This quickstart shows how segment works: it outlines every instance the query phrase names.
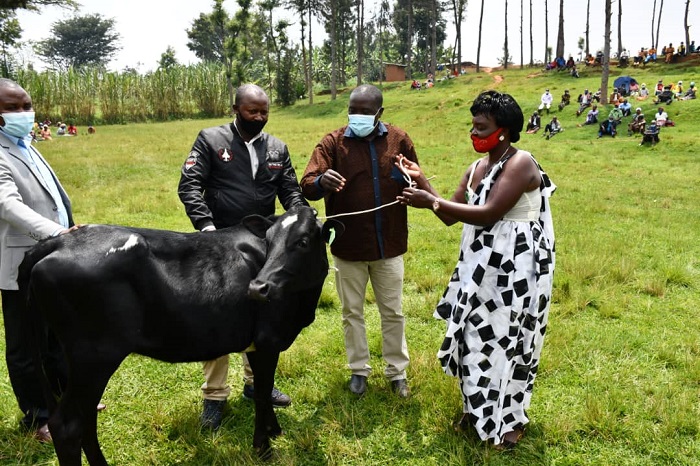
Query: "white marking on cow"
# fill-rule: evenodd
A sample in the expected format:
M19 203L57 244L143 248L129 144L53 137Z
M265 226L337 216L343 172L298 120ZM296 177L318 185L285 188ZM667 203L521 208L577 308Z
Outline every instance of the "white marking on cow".
M106 254L106 256L112 253L120 251L126 251L134 247L138 244L138 237L132 233L129 237L123 246L115 248L116 247L111 247Z
M285 218L282 222L282 227L286 229L286 228L295 223L298 221L298 216L299 215L295 214Z

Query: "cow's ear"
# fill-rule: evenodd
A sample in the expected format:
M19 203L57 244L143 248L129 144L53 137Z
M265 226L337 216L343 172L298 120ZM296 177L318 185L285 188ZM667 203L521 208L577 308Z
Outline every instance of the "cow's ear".
M332 245L333 240L341 236L345 232L345 227L343 223L337 220L333 219L329 219L323 224L322 231L322 236L325 242Z
M241 224L257 236L261 238L265 238L268 228L273 224L272 220L262 216L258 215L250 215L242 218Z

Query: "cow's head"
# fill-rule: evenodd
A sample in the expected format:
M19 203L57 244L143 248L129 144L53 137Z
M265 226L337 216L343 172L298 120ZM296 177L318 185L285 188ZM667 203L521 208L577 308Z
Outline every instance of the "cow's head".
M297 206L292 208L269 225L265 234L267 249L265 264L254 280L249 284L249 296L255 300L266 301L282 298L285 291L297 291L311 289L321 286L328 272L328 263L325 245L333 235L339 236L345 228L340 222L330 220L323 224L317 219L315 209L307 206Z

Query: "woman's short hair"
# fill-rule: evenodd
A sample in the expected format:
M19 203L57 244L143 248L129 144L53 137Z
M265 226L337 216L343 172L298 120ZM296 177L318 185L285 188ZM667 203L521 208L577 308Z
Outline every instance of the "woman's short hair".
M524 117L521 108L512 96L508 94L498 92L493 90L481 92L469 109L473 116L480 115L488 116L493 118L498 126L509 130L510 141L514 143L519 141L521 132L524 124Z

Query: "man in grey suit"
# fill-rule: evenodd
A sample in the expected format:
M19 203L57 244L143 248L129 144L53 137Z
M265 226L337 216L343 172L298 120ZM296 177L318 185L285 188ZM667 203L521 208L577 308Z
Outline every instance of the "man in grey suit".
M31 98L25 90L12 80L0 78L0 285L6 344L6 360L12 387L24 416L21 422L38 440L49 442L51 438L47 425L48 412L39 377L39 373L32 356L32 341L29 337L31 329L25 300L19 294L17 280L18 268L27 250L39 240L68 232L75 228L72 218L70 201L49 164L31 144L30 132L34 122L34 113ZM54 389L61 389L65 381L65 364L58 342L45 331L46 339L43 343L45 370Z

